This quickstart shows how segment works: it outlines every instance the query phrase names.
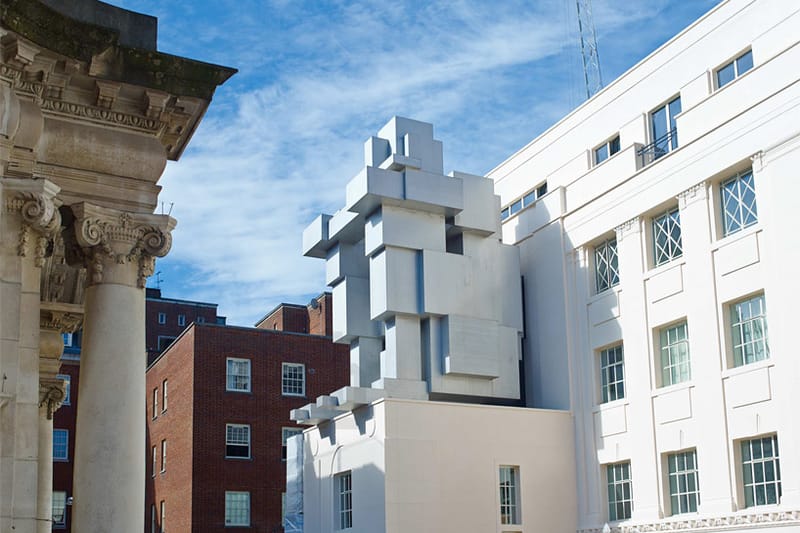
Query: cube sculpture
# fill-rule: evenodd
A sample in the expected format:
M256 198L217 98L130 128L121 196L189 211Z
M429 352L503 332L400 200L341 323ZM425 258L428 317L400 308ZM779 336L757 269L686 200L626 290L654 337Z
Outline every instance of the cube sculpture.
M519 369L522 320L519 255L518 248L500 243L499 196L495 196L491 179L459 172L443 175L442 142L433 139L433 125L396 116L365 144L365 167L346 185L346 207L332 216L322 214L303 233L304 255L326 259L326 282L333 290L333 341L351 345L351 385L291 413L294 421L311 425L381 397L470 401L517 400L520 392Z

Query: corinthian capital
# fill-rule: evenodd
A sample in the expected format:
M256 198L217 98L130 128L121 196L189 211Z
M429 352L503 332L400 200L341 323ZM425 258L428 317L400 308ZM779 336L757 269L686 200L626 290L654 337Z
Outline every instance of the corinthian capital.
M44 265L45 258L52 247L52 241L61 226L61 219L58 209L60 202L56 197L60 189L50 181L42 179L3 179L2 186L6 213L17 217L19 232L17 254L23 257L34 257L36 266L40 267Z
M64 382L60 379L46 378L40 379L39 398L39 407L46 407L46 413L47 419L52 419L53 414L62 404L66 396L64 388Z
M169 216L126 212L85 203L71 205L71 218L64 232L65 253L68 262L86 267L89 274L87 284L116 283L144 288L147 277L153 273L155 257L165 257L171 246L171 231L177 222Z

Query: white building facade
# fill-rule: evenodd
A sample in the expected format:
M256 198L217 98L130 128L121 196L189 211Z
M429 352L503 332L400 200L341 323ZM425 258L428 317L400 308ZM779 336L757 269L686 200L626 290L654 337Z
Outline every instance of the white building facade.
M791 337L793 308L800 292L796 274L800 248L793 203L800 190L796 169L800 164L800 86L797 67L800 62L798 6L790 2L726 0L491 172L502 201L503 240L520 248L526 305L525 384L531 406L570 409L575 415L578 529L598 532L606 522L630 531L695 530L800 530L800 418L797 414L800 367Z
M519 251L524 321L518 329L511 312L483 318L521 332L520 392L488 385L510 374L510 366L495 365L514 350L499 342L497 357L479 357L473 341L460 343L465 351L450 368L443 342L430 340L431 330L447 336L445 314L458 315L458 309L425 307L424 260L384 267L377 258L392 246L425 250L440 245L444 254L453 252L446 238L462 209L484 203L446 203L445 187L428 180L411 199L406 172L420 145L399 138L381 158L368 142L367 165L399 171L407 181L395 190L368 173L348 186L348 206L332 218L320 218L303 234L306 255L327 258L334 294L334 321L364 333L342 337L353 349L353 385L292 414L296 421L314 426L305 432L302 476L307 531L583 531L800 531L800 368L790 337L793 305L800 295L800 242L792 206L800 191L795 169L800 168L800 6L777 0L729 0L723 2L488 174L500 199L502 242ZM421 208L401 201L442 199L445 234L434 239L426 227L399 223L400 232L381 232L376 207L358 199L377 193L388 210ZM359 249L359 270L346 271L334 234L351 235L350 219L366 232L396 240ZM397 343L385 309L416 324L441 324ZM470 276L459 293L444 274L441 301L482 295ZM384 387L393 369L409 369L416 388ZM478 274L504 272L502 290L519 290L520 278L510 270L482 268ZM364 289L339 298L335 285L359 276ZM509 260L502 246L477 263ZM376 339L366 360L356 336ZM384 305L390 294L403 306ZM353 308L355 294L370 296ZM441 498L462 490L466 497ZM458 514L458 524L441 518ZM465 325L453 337L470 333Z

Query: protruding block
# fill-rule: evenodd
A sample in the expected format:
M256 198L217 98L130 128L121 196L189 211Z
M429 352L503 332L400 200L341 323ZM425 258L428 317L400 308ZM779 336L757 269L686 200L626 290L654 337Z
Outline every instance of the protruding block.
M307 226L303 232L303 254L308 257L325 258L327 251L331 244L328 238L328 223L332 216L325 214L320 214L312 223Z
M499 345L498 323L493 321L451 314L442 319L442 332L443 354L446 374L463 375L492 379L500 376L498 359Z

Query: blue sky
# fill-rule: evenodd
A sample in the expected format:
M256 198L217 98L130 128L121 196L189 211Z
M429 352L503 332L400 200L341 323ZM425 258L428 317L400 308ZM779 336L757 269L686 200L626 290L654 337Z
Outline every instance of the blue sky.
M220 303L219 311L235 325L250 325L280 302L304 303L324 289L324 261L301 257L301 230L320 212L332 213L344 203L344 186L363 165L363 142L395 114L434 123L435 136L444 143L445 169L484 174L584 101L584 91L574 0L429 2L405 0L382 2L287 0L228 0L181 2L154 0L111 0L115 5L159 17L159 50L240 69L238 73L218 90L204 120L178 163L169 163L162 180L161 200L178 221L170 254L157 263L163 296ZM593 5L603 81L613 80L716 4L716 0L594 0Z

